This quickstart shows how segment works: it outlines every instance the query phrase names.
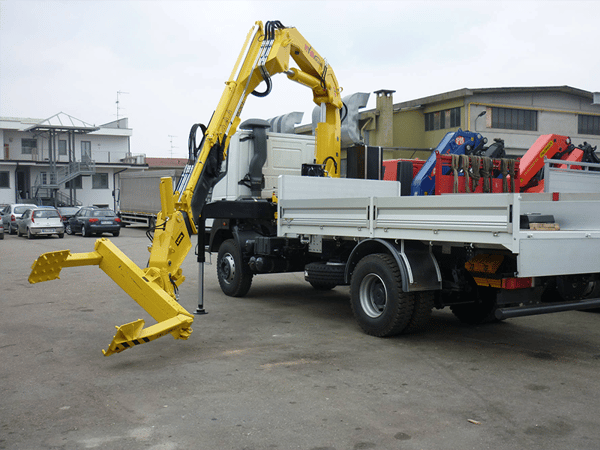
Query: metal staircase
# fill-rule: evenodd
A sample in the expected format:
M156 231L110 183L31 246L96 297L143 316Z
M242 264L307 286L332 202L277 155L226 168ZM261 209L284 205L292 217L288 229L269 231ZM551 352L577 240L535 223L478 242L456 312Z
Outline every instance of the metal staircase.
M44 177L37 175L33 188L33 196L40 205L51 199L55 199L60 204L71 204L70 197L59 191L61 185L72 180L81 175L90 175L96 173L95 161L90 160L78 161L72 162L67 165L56 168L51 166L51 172ZM75 203L81 204L80 201Z

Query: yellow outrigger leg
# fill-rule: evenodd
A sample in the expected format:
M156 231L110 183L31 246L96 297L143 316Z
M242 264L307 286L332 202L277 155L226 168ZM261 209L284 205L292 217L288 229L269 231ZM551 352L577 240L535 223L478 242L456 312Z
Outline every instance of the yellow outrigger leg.
M176 292L178 287L185 279L179 267L191 247L190 234L181 212L174 209L171 178L162 178L161 183L161 193L163 209L159 215L157 223L163 222L155 231L150 260L148 268L141 269L109 240L104 238L97 239L94 252L73 254L68 250L44 253L33 263L28 282L33 283L58 279L62 268L89 265L97 265L159 323L144 329L144 320L140 319L120 326L107 350L103 352L105 356L120 352L137 345L149 342L170 333L176 339L187 339L192 332L193 315L183 308L176 300Z

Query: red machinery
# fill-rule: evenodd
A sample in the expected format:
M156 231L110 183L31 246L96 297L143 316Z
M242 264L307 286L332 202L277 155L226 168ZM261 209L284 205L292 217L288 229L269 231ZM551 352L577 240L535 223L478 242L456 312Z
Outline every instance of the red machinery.
M577 149L571 142L570 137L553 134L540 136L521 159L520 164L519 179L522 192L539 193L544 191L543 168L545 163L545 159L559 159L571 161L581 161L584 153L581 149Z
M519 161L512 159L496 159L467 155L442 155L436 154L436 170L437 176L435 190L436 195L447 193L493 193L520 192L520 186L518 174L520 165ZM445 166L452 170L444 170Z
M600 159L595 153L596 148L586 143L577 147L572 144L569 137L555 134L541 135L520 160L483 158L475 159L475 155L443 155L436 151L436 165L432 173L440 177L435 183L434 194L473 192L518 192L539 193L544 192L544 175L543 170L546 159L580 162L600 163ZM409 184L423 167L425 161L399 159L383 161L385 180L396 180ZM566 168L566 164L557 164L557 168ZM582 168L575 166L576 171ZM483 182L487 178L487 185Z
M412 164L412 174L413 178L417 175L426 161L425 160L407 159L395 159L391 160L383 160L384 174L383 179L385 180L398 181L399 167L403 164Z
M435 168L432 173L437 175L434 192L435 195L455 192L460 193L471 192L476 193L489 192L493 193L506 192L519 192L519 179L517 175L519 171L519 162L514 160L478 157L471 155L443 155L436 151L436 159ZM396 159L383 161L384 171L384 180L402 181L410 184L410 180L402 180L401 174L403 165L412 164L412 180L424 165L425 161L419 160ZM504 172L504 177L500 175ZM510 181L514 178L514 183Z

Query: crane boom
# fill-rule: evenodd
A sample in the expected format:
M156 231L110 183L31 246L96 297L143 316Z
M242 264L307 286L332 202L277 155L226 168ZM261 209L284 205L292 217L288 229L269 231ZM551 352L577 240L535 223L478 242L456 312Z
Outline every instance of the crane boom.
M262 23L258 21L249 32L223 93L198 149L194 152L189 174L174 193L170 177L160 179L161 209L157 216L157 224L150 252L148 267L141 269L106 238L97 239L94 252L71 254L69 250L45 253L34 262L29 279L30 284L59 278L62 267L97 265L158 322L146 329L142 319L120 326L107 350L102 352L107 356L170 334L176 339L187 339L192 331L193 316L178 303L178 288L184 280L181 265L192 247L191 236L198 233L198 223L212 188L223 175L222 164L226 159L230 139L240 123L240 115L249 94L263 97L271 91L271 75L285 73L289 79L309 87L313 94L313 101L321 107L321 121L316 128L316 163L339 168L340 158L340 110L342 106L341 91L334 73L327 63L295 28L286 28L278 21ZM255 91L263 82L267 85L264 92ZM290 57L298 67L290 67ZM330 170L332 176L340 175Z

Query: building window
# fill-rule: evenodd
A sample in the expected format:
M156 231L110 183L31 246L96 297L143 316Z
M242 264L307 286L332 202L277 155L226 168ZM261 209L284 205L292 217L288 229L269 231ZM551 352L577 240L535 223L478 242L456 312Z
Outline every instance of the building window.
M82 176L78 176L74 179L66 182L65 184L65 188L68 189L72 189L70 188L77 189L82 189Z
M91 141L81 141L81 155L82 161L90 161L91 159Z
M491 127L494 128L516 130L537 131L537 111L533 110L492 107L492 120Z
M0 188L10 188L9 176L9 172L7 171L0 171Z
M461 126L461 107L457 107L451 109L433 112L425 114L425 131L429 131L459 127Z
M58 154L61 155L67 155L67 141L65 140L59 140L58 145Z
M35 139L22 138L21 141L22 154L32 154L37 148L37 140Z
M109 188L108 181L108 173L97 173L92 175L92 188L95 189L107 189Z
M600 116L584 115L578 115L578 134L600 135Z

